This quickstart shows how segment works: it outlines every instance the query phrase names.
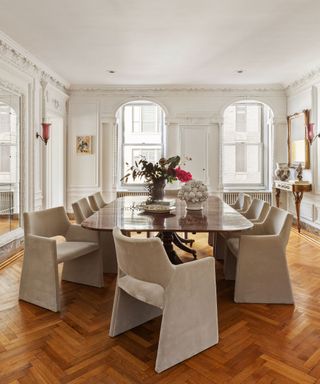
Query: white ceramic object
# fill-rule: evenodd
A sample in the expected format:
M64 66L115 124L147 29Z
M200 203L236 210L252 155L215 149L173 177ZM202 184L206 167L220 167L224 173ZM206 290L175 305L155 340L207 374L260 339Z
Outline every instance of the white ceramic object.
M186 202L187 206L187 210L202 210L203 208L203 202L194 202L188 201Z
M289 168L287 163L276 163L275 175L277 179L282 181L286 181L289 179L290 175L290 168Z

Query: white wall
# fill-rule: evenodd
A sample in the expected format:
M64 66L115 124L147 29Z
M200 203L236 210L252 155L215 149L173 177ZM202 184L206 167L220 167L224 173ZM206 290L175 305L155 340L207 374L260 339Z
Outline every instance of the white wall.
M302 221L317 228L320 228L320 173L319 175L320 168L318 164L320 159L320 140L316 138L316 141L312 144L310 149L311 165L310 170L303 170L303 179L311 182L313 191L309 193L305 193L301 205L301 217ZM320 83L316 78L314 81L303 83L296 87L294 87L288 91L287 104L288 115L301 112L305 109L311 109L311 122L315 123L317 132L320 132L320 127L318 119L320 112L320 106L318 102L318 98ZM293 197L290 192L287 196L287 203L284 207L291 211L295 215L295 206Z
M21 154L21 212L25 211L38 210L46 207L46 194L47 186L46 163L47 149L39 139L36 139L36 132L41 132L40 125L44 111L48 112L52 115L59 116L63 119L65 130L66 114L66 104L68 96L65 90L68 85L66 82L27 52L20 46L8 38L0 33L0 87L20 97L21 101L21 146L20 150ZM10 241L10 236L6 236L4 240L0 236L0 246ZM65 164L65 153L66 147L61 155Z
M236 101L243 100L257 100L268 104L273 110L275 117L275 162L286 161L286 153L281 148L286 145L286 99L284 91L278 88L256 87L231 88L174 88L132 87L122 88L112 87L86 88L76 87L71 90L69 103L68 146L68 168L67 207L70 211L72 202L100 189L108 201L114 197L117 181L114 173L117 149L116 145L117 129L115 117L118 109L121 105L129 101L143 99L153 101L162 106L166 113L167 141L166 156L178 154L193 157L192 165L187 164L186 168L190 168L198 178L202 178L207 184L211 193L219 193L221 188L220 177L220 130L223 112L226 107ZM81 156L75 154L75 141L77 135L93 135L94 149L92 155Z

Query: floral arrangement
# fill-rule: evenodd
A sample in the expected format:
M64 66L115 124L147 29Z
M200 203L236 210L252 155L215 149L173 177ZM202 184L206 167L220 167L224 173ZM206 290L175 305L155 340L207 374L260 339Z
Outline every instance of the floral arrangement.
M207 186L201 181L194 180L190 180L184 185L183 185L178 193L178 198L187 202L197 203L200 202L207 200L208 196Z
M156 163L149 162L143 157L137 162L127 170L127 174L120 180L128 181L129 176L132 176L133 180L137 178L145 178L146 183L153 183L160 180L166 181L170 183L176 180L186 182L192 179L191 173L183 170L179 165L181 160L179 156L175 156L167 159L162 158Z

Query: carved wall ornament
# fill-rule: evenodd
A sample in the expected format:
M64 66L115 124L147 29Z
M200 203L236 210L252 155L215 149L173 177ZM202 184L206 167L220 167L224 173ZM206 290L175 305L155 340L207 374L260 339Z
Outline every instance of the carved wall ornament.
M38 77L42 80L44 80L53 84L60 89L66 92L69 86L69 84L63 82L59 79L56 78L54 74L49 72L38 65L34 63L25 55L21 53L16 49L12 47L6 42L0 38L0 57L5 61L13 65L20 70L29 74L34 77Z

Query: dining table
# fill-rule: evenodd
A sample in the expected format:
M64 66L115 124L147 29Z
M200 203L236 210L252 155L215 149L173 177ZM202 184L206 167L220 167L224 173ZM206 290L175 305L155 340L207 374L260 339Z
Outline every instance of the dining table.
M104 245L108 254L106 257L116 257L109 254L115 252L112 236L111 234L114 227L119 227L122 231L127 233L134 232L156 232L162 241L169 258L173 264L178 264L182 262L178 256L173 246L175 234L178 232L235 232L250 229L253 225L249 220L216 196L210 196L203 204L203 209L195 211L187 209L185 201L176 199L169 212L163 213L146 212L144 208L145 201L145 197L141 196L126 196L117 198L86 219L81 223L82 227L92 230L110 233L108 244Z

